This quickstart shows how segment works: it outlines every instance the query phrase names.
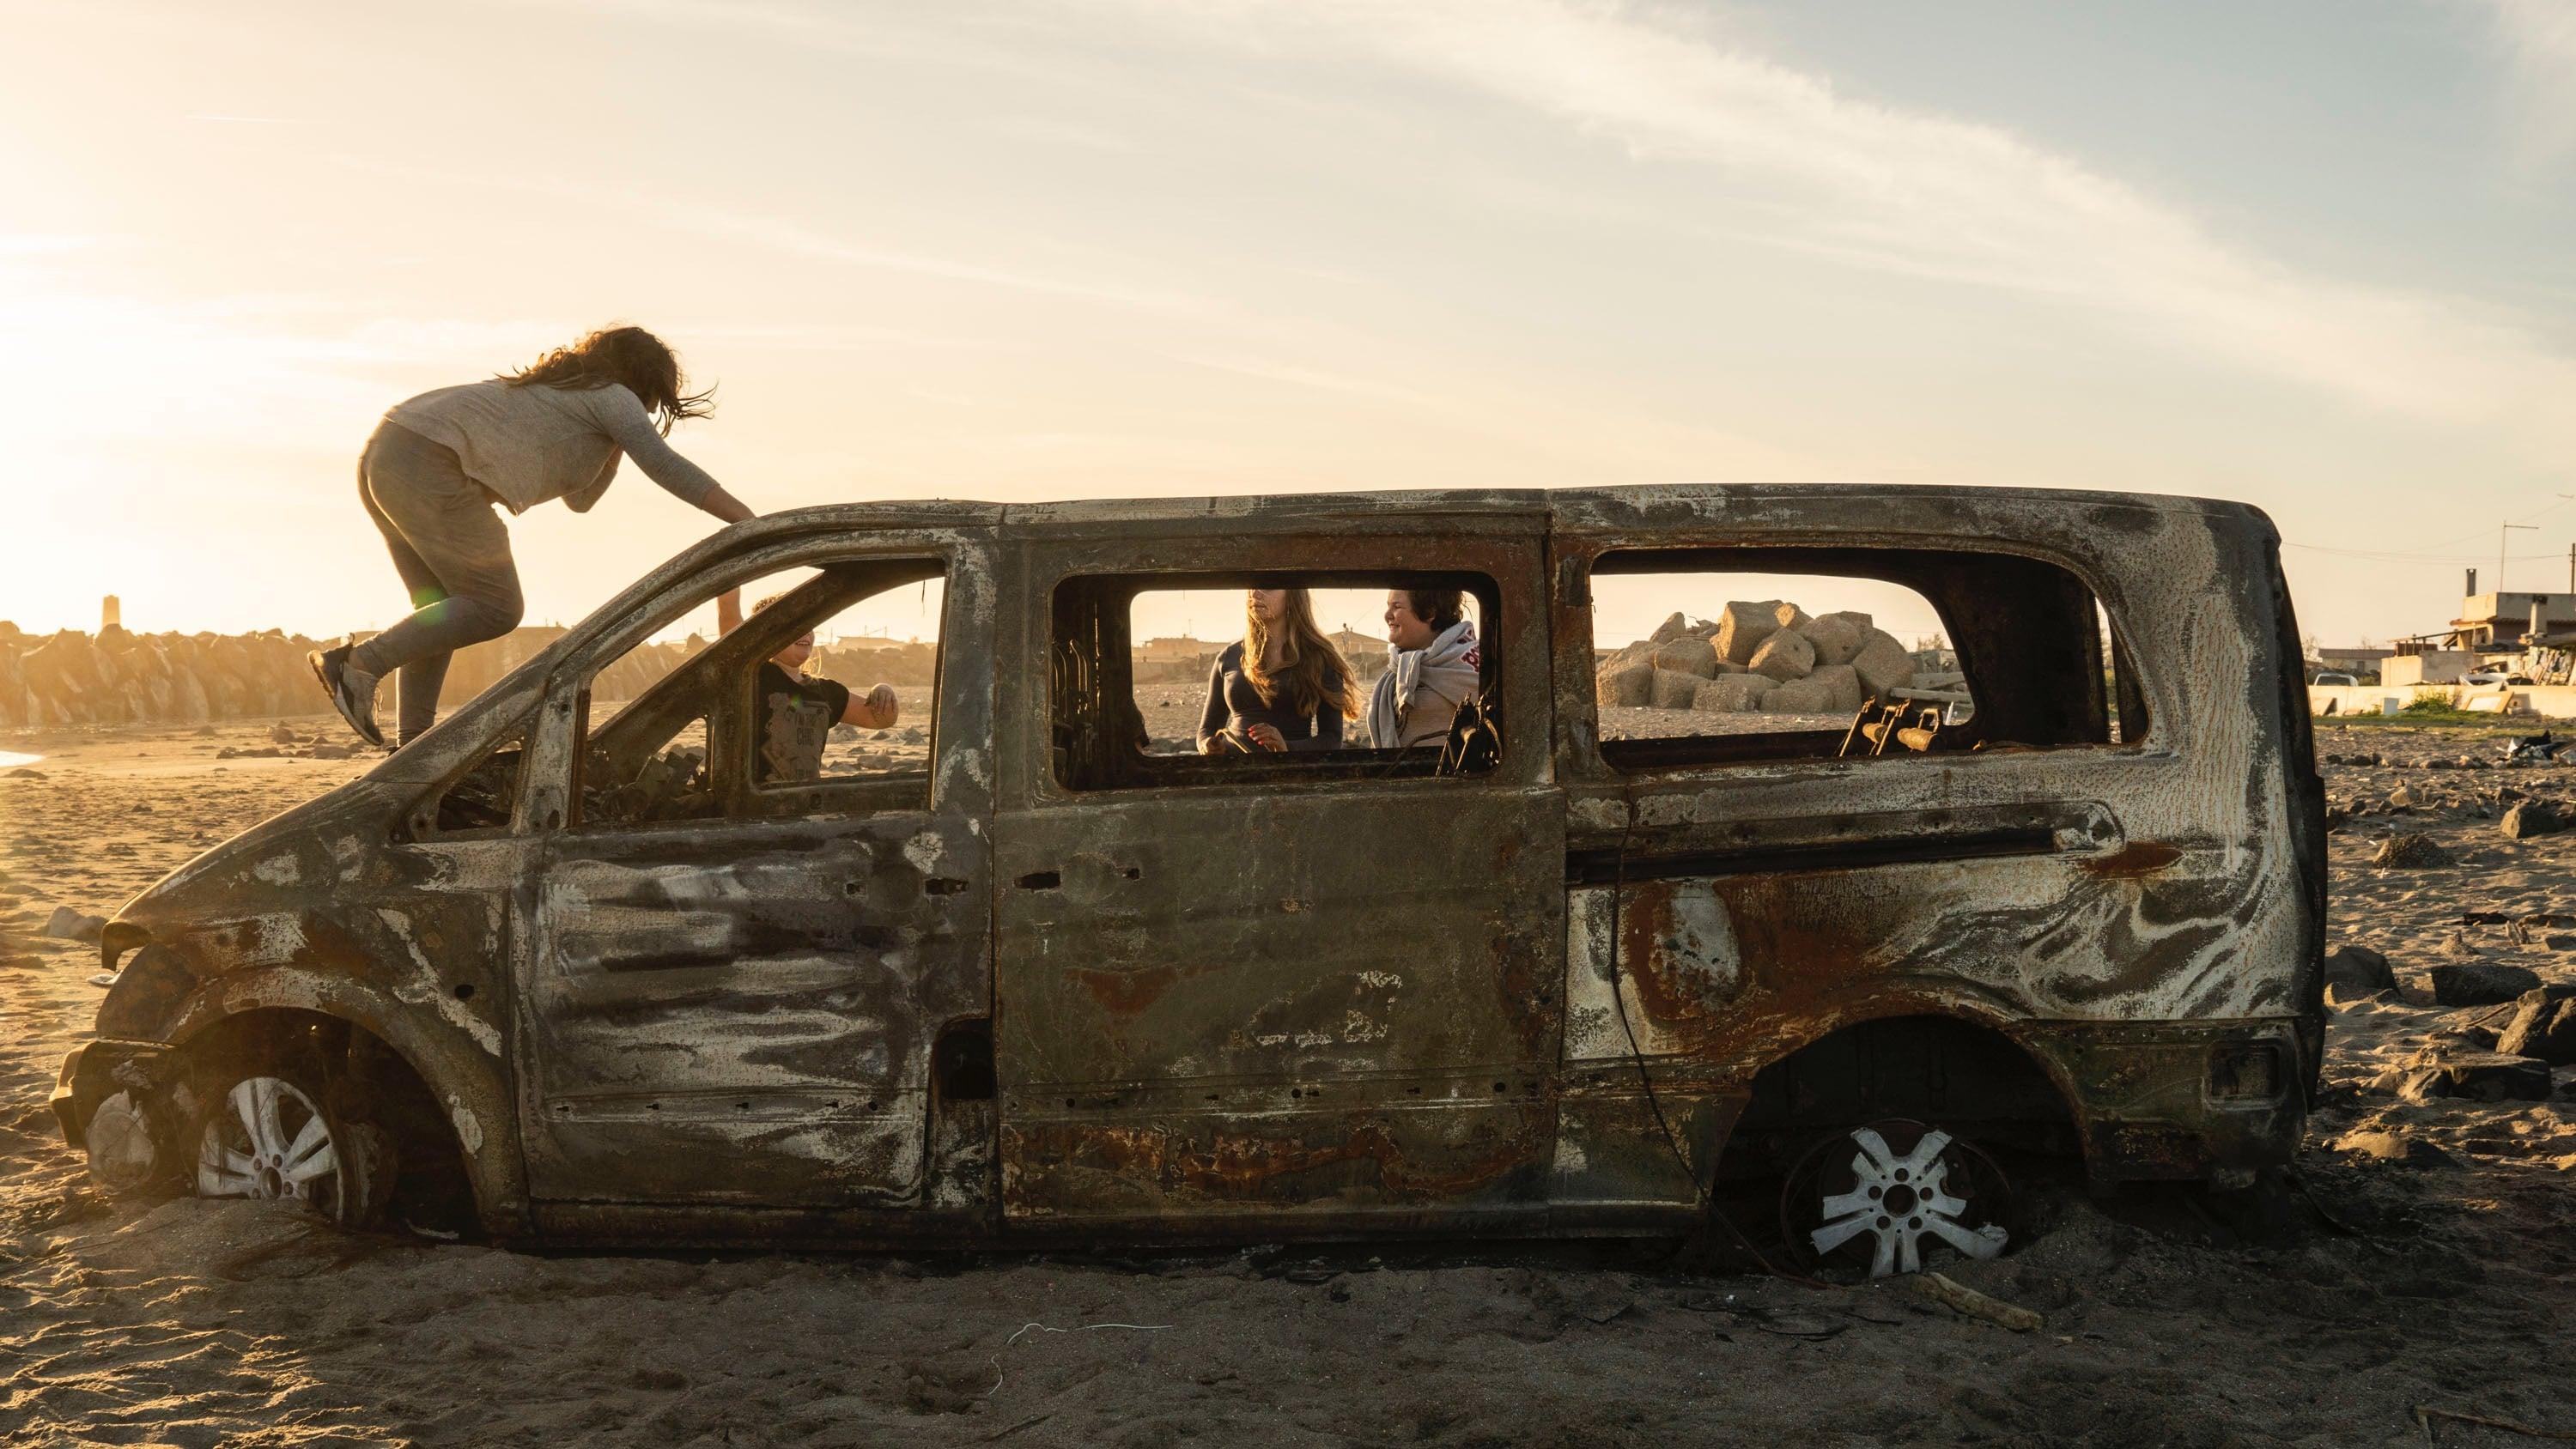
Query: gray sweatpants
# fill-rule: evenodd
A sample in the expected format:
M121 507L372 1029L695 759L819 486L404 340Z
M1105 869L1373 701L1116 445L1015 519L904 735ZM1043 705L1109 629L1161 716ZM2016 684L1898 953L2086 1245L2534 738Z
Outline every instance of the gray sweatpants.
M452 449L388 421L370 438L357 469L361 502L385 539L395 567L409 593L415 612L351 652L351 664L378 677L399 673L397 744L406 743L430 727L453 650L510 632L522 619L523 599L506 529L489 495L464 473Z

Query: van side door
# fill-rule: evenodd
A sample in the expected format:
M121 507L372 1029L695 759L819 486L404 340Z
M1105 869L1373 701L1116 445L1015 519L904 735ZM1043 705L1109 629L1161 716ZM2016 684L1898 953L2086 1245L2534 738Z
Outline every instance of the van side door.
M1025 645L1006 655L1004 768L996 830L999 1146L1005 1223L1149 1233L1363 1230L1529 1220L1543 1212L1554 1137L1553 1070L1561 1027L1563 805L1549 773L1546 627L1534 516L1457 514L1272 524L1256 517L1084 530L1034 524L1018 569ZM1363 719L1343 751L1199 756L1192 747L1210 666L1199 658L1161 682L1138 683L1154 591L1200 590L1203 610L1240 619L1246 586L1347 589L1350 612L1317 619L1381 629L1389 578L1431 576L1465 586L1485 630L1482 687L1502 734L1499 760L1443 774L1437 747L1372 751Z

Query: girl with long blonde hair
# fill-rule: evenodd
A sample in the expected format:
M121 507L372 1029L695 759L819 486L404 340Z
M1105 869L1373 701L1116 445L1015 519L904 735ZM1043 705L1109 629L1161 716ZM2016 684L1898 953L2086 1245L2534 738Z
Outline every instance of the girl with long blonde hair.
M1202 754L1319 751L1340 748L1344 721L1358 717L1359 691L1349 666L1314 621L1310 592L1305 588L1247 589L1245 637L1222 652L1212 667L1198 742Z

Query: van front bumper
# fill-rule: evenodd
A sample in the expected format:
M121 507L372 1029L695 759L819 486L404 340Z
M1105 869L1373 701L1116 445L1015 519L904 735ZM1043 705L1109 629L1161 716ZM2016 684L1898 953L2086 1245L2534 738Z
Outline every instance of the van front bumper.
M87 1129L101 1103L119 1091L156 1092L162 1084L161 1070L172 1048L166 1044L101 1038L76 1045L65 1057L49 1102L67 1144L80 1151L87 1148Z

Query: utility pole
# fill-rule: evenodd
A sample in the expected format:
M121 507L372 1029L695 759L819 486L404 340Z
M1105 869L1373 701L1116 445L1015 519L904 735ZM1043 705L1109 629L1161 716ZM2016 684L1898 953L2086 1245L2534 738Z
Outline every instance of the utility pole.
M2570 595L2576 595L2576 543L2571 543L2569 551L2570 573ZM2563 500L2576 501L2576 494L2558 492L2557 497Z
M2502 586L2505 580L2505 566L2507 555L2507 541L2510 530L2521 529L2527 531L2538 531L2538 526L2534 525L2508 523L2500 524L2499 565L2495 582L2495 590L2499 595L2499 602L2503 591Z

